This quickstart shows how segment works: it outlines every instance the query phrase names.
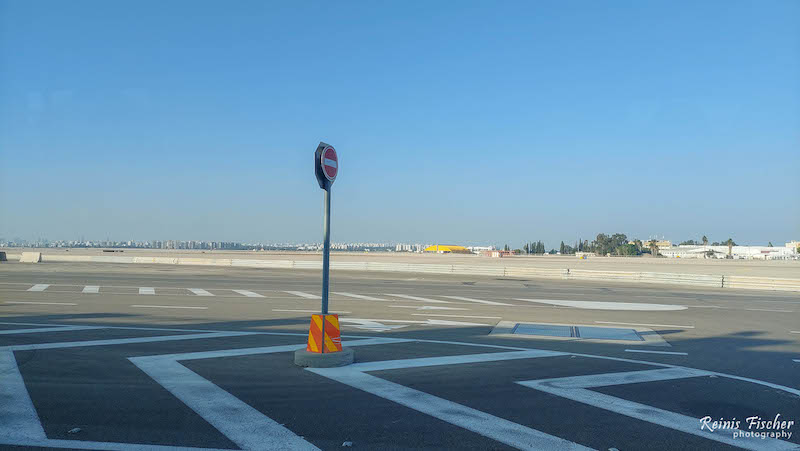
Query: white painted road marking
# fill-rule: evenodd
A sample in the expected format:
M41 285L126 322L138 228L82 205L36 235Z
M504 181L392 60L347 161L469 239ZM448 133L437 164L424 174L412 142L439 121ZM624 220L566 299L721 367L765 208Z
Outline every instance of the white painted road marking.
M800 359L793 359L793 362L800 363Z
M57 332L62 331L73 331L86 330L101 329L104 327L96 326L59 326L57 327L48 327L38 328L22 329L0 330L0 335L20 334L37 333Z
M82 293L99 293L99 286L85 286L82 291Z
M321 299L321 297L317 295L307 293L299 291L283 291L286 293L305 298L310 299Z
M426 358L359 363L339 368L306 368L310 371L426 414L441 420L519 449L530 450L541 450L560 449L583 450L591 449L583 446L448 400L437 397L366 373L370 371L467 363L484 362L563 355L563 353L546 351L533 350L526 351Z
M414 296L402 294L385 294L388 296L398 297L406 299L430 303L450 303L449 301L445 301L432 299L423 297Z
M639 303L615 302L589 301L555 300L539 299L523 299L515 298L515 300L553 305L583 309L610 310L641 311L667 311L684 310L688 307L680 305L657 304Z
M459 315L440 314L420 313L412 313L412 315L417 316L426 316L445 317L462 318L485 319L500 319L503 317L495 316L481 316Z
M200 309L204 310L209 308L208 307L202 306L175 306L153 305L132 305L129 307L140 308L154 308L177 309Z
M320 310L305 310L285 309L274 309L271 311L280 312L292 312L305 313L320 314ZM348 314L352 312L347 311L329 311L329 313L336 314Z
M13 352L9 351L0 351L0 372L3 376L3 383L0 383L0 431L0 437L21 440L29 440L34 441L43 440L47 438L35 408L28 393L23 379L19 371Z
M233 291L240 294L244 296L250 297L263 298L264 296L260 294L251 291L245 290L231 290Z
M203 289L193 288L189 288L188 290L198 296L214 296L213 294Z
M176 360L157 357L140 357L128 359L242 449L254 449L277 450L285 449L314 450L318 448L275 421L181 364ZM296 345L288 347L292 350L300 348Z
M46 290L50 285L48 284L35 284L30 288L26 291L37 292L38 292Z
M414 320L383 319L373 319L351 318L339 318L339 322L365 322L386 323L422 324L423 325L439 325L462 326L489 326L488 324L464 322L430 319L424 321ZM431 316L430 314L425 316Z
M627 325L636 326L659 327L669 327L673 328L694 329L696 326L678 325L658 324L636 323L621 322L607 321L594 321L595 323L602 324L608 324Z
M471 310L466 308L449 307L439 306L411 306L393 305L389 308L410 308L418 310L449 310L447 311L458 310L462 311L467 310Z
M785 310L762 309L761 309L748 308L743 310L750 311L768 312L783 313L793 313L793 311Z
M44 302L22 301L5 301L4 304L20 304L43 305L57 305L74 306L78 305L75 303L68 303L48 302Z
M141 295L155 295L155 289L151 287L140 287L137 292Z
M479 303L488 305L503 306L511 306L514 304L501 303L499 302L482 300L471 298L456 296L441 296L450 299L471 302Z
M796 449L796 444L773 439L746 437L732 438L732 431L728 431L728 435L701 429L699 419L691 417L589 390L589 388L617 385L668 380L713 375L718 373L680 367L671 367L662 369L602 374L516 382L518 384L568 399L686 433L738 447L757 450L766 449Z
M315 446L265 415L206 379L182 365L179 361L287 352L305 348L306 344L211 351L207 351L129 358L130 361L179 399L202 418L242 449L258 449L271 450L300 449L317 450ZM412 341L393 339L378 339L374 338L347 342L348 347Z
M642 353L663 354L670 355L688 355L688 353L682 352L661 351L647 350L626 349L623 351L627 352Z
M374 301L388 302L389 300L378 298L371 296L362 295L344 292L334 292L332 293L341 296L350 297L352 298L365 300Z
M136 343L145 343L186 340L234 337L260 334L257 332L205 332L203 333L183 334L160 336L98 340L63 342L28 344L4 346L0 346L0 352L5 351L25 351L47 349L54 349L95 346L120 345ZM127 327L124 329L133 329L146 330L150 328L135 328Z

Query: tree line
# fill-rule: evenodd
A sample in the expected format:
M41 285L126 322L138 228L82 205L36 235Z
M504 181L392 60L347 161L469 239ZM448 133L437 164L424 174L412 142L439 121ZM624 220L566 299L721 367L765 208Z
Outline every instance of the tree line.
M644 241L637 239L629 240L625 233L615 233L611 234L599 233L592 241L579 239L571 246L561 241L558 252L552 247L548 252L544 243L540 240L526 242L522 248L513 251L518 254L538 255L549 254L573 255L578 252L594 253L600 255L635 256L645 254L658 255L658 240L653 239ZM699 241L689 240L679 243L683 245L708 245L709 240L704 234ZM730 254L730 247L738 245L730 238L722 242L712 242L712 246L728 246ZM505 250L510 250L509 246L505 244Z

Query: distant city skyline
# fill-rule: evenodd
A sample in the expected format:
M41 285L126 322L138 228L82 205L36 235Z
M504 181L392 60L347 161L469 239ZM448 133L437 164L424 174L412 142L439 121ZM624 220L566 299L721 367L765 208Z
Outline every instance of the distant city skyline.
M0 0L0 233L1 237L76 239L82 236L117 240L183 237L201 240L311 242L322 240L322 194L313 175L312 155L320 140L336 146L342 166L332 194L332 239L337 242L518 243L541 239L549 247L616 231L640 238L735 240L746 244L800 240L800 38L800 1L606 2L312 2L304 4L252 1L29 2Z

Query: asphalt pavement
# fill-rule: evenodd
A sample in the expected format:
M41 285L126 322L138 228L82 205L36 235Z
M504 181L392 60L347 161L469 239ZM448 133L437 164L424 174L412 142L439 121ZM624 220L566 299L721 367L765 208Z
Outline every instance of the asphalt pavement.
M612 283L384 273L332 272L330 309L340 317L344 345L355 349L356 364L338 369L302 369L292 364L293 349L304 348L311 314L319 310L320 274L315 271L47 263L35 265L2 263L0 275L0 446L90 449L172 449L184 447L223 449L584 449L797 449L800 406L800 296L794 293L625 285ZM777 417L778 425L749 424Z

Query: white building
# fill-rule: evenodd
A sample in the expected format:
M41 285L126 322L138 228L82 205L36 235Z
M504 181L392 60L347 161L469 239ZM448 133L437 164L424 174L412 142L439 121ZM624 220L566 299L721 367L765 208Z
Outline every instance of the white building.
M736 259L784 260L799 258L795 248L785 247L751 246L733 246L731 249L731 258ZM678 258L728 258L728 246L724 245L717 246L705 245L707 246L685 245L675 247L659 249L659 253L665 257Z

